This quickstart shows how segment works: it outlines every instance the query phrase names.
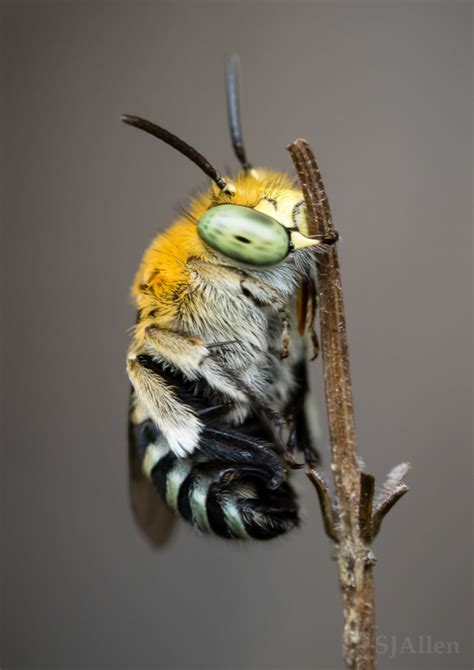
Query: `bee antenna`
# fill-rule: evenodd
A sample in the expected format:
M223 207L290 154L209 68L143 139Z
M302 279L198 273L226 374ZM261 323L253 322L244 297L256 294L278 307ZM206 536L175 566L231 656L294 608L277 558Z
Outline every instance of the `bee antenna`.
M223 178L206 158L190 145L178 137L162 127L149 121L136 116L122 115L121 120L125 123L140 129L156 137L174 148L193 162L207 175L212 179L223 192L231 194L235 193L235 187L231 182Z
M226 79L227 106L229 125L233 148L236 156L245 171L248 172L253 168L247 159L242 134L240 114L239 75L239 58L237 54L233 54L226 58L226 66L225 64Z

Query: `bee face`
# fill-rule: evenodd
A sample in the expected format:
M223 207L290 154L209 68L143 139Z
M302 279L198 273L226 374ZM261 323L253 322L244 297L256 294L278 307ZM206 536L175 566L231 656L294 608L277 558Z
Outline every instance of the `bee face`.
M278 199L264 197L254 206L238 204L218 204L207 209L197 222L197 231L202 240L214 249L230 259L250 266L263 267L277 265L287 258L290 253L296 250L319 245L321 241L305 237L306 229L303 198L299 192L286 189Z
M283 188L278 191L275 197L271 197L264 196L254 208L258 211L267 214L275 219L286 228L293 230L297 229L301 233L306 235L308 232L306 216L306 209L302 193L295 189Z

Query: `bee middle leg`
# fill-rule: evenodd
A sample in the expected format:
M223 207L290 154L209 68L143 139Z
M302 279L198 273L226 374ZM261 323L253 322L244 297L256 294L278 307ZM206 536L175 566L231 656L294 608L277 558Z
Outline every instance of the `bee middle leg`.
M299 451L303 453L306 464L311 467L315 467L319 465L321 461L318 452L312 443L309 427L305 411L302 408L294 417L290 431L287 444L287 448L290 454Z
M268 406L264 399L254 390L227 369L225 363L220 356L219 349L215 347L207 348L201 339L196 337L188 337L169 331L150 326L145 330L143 343L139 351L148 355L158 362L165 362L172 366L177 368L191 381L202 381L221 396L224 403L228 404L229 411L234 407L240 406L246 408L251 407L271 429L273 437L274 447L279 452L283 453L285 449L281 436L284 423L283 417Z
M150 412L150 416L161 429L173 450L179 455L183 449L188 452L195 450L220 463L239 464L246 463L258 468L271 487L278 486L285 478L284 458L285 446L281 437L282 417L271 409L262 398L228 370L212 349L210 353L200 338L188 337L156 327L147 327L140 342L132 345L130 353L129 372L135 387ZM269 440L252 437L229 428L216 426L217 417L227 416L233 412L242 417L252 411L269 429Z
M312 395L309 385L307 367L306 361L302 360L297 363L294 371L297 384L296 388L285 412L290 428L287 445L288 453L293 454L296 450L304 455L305 461L310 467L314 467L320 464L320 457L315 445L315 433L317 430L317 417L311 415L309 408L311 404Z

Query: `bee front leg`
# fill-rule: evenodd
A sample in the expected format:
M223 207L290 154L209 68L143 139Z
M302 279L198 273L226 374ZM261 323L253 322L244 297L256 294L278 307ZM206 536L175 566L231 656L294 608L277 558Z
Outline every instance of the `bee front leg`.
M187 263L190 270L206 282L215 279L216 270L218 270L220 281L223 285L227 284L233 290L239 287L243 294L254 302L257 306L270 308L279 315L282 324L281 347L280 354L283 359L288 356L290 341L290 320L287 307L287 301L282 293L268 284L253 277L240 270L226 266L206 264L194 258Z
M279 315L282 325L281 344L280 357L285 358L289 355L290 337L290 320L287 307L287 303L283 295L277 290L267 284L249 276L245 276L241 281L241 287L244 294L252 299L258 306L267 306L273 308Z

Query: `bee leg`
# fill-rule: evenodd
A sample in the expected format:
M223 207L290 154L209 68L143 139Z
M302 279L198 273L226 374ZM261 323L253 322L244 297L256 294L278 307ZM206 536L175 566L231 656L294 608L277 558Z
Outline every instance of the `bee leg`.
M226 413L240 406L247 412L249 407L264 420L270 429L275 450L283 454L286 448L282 438L283 417L272 410L258 394L228 370L215 347L209 350L200 338L184 336L180 334L150 326L143 333L139 344L131 348L129 364L129 375L146 403L155 405L152 409L151 415L165 431L172 417L168 408L163 413L164 399L167 404L173 397L177 413L190 410L196 415L204 420L204 413L215 409L206 405L217 405ZM186 391L186 384L192 386L196 381L204 384L215 397L214 401L197 398L192 392ZM188 433L186 419L181 425L181 432ZM167 435L172 445L172 449L179 453L173 446L173 435ZM177 368L180 372L172 372ZM174 421L173 429L177 428ZM197 439L193 438L196 446Z
M299 451L303 453L306 464L312 467L317 467L320 463L320 458L318 452L315 447L311 444L311 440L309 428L305 411L301 410L295 417L289 436L287 444L287 447L290 453L297 451Z
M227 469L216 467L210 474L212 482L208 489L206 504L207 519L214 534L230 538L267 540L287 532L299 524L299 511L295 493L289 484L285 482L273 490L267 487L258 474L247 468L240 468L236 476L232 477ZM219 476L225 472L229 473L227 481Z
M280 354L282 358L287 357L289 352L290 340L289 330L290 320L284 295L279 291L268 284L246 274L242 271L226 266L212 266L212 271L208 265L197 259L194 258L188 261L186 266L206 281L215 277L216 268L218 268L221 279L225 279L234 290L240 286L240 289L245 296L251 298L257 306L264 306L274 310L279 314L282 324L281 347Z
M230 468L235 465L239 470L248 467L259 472L266 481L269 488L274 489L281 485L286 479L286 472L283 461L268 444L261 440L244 434L225 426L205 427L201 433L199 443L198 450L208 460L217 463L221 462Z
M221 359L219 350L214 351L214 345L211 345L211 350L209 354L209 358L217 361L220 366L221 375L225 376L229 384L234 385L236 394L239 391L246 400L246 405L250 405L254 412L263 422L270 431L274 442L274 447L279 453L283 454L286 448L283 442L282 433L286 422L283 416L271 408L260 395L253 390L249 385L228 370Z
M213 474L215 482L219 483L223 486L227 486L237 480L241 480L250 476L260 479L267 483L268 475L266 469L255 465L241 464L234 463L232 464L225 463L220 465L216 471L216 461L210 461L199 465L199 471L205 474L209 473Z
M266 499L249 499L245 500L245 509L247 514L252 511L271 516L274 522L278 519L284 520L289 517L293 518L293 522L297 525L298 521L298 509L294 493L291 493L290 496L277 496L271 493ZM282 486L282 489L287 488Z
M251 298L259 306L265 306L272 307L279 315L282 324L281 345L280 354L281 358L285 358L289 355L290 337L290 320L285 299L283 295L277 290L267 284L249 276L247 276L241 280L241 287L244 295Z
M303 453L306 463L312 467L317 466L320 462L320 458L317 450L315 446L316 436L318 432L317 421L317 417L310 413L315 411L312 408L314 404L308 382L307 364L305 360L301 360L296 365L294 370L295 378L297 385L292 398L285 411L290 428L287 444L287 448L290 453L297 451Z
M133 350L136 355L144 354L152 358L158 366L164 367L169 371L177 369L179 373L174 375L178 385L180 374L190 382L203 382L225 400L232 402L246 402L247 398L245 392L238 387L232 374L226 370L215 349L209 349L200 337L183 335L178 333L160 328L154 325L146 328L143 333L139 346ZM172 376L172 372L168 372L168 376Z
M202 424L198 418L192 404L185 399L180 400L176 396L175 390L167 375L165 370L154 362L151 356L131 350L127 360L127 371L138 401L146 410L148 416L160 429L171 449L175 454L182 457L193 451L197 447Z

